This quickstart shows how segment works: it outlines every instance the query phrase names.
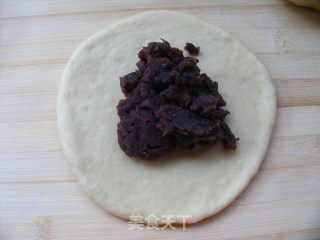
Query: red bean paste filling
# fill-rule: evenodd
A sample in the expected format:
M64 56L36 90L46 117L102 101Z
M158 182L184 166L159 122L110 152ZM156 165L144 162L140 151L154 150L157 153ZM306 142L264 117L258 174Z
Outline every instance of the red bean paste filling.
M181 149L192 150L201 148L221 141L225 148L235 150L237 140L223 119L230 113L220 107L227 105L218 91L218 83L213 81L204 73L200 74L200 70L197 65L198 59L191 57L184 57L183 52L177 48L172 48L166 40L162 42L151 42L138 53L139 59L136 65L139 69L120 78L121 89L126 98L119 101L117 108L120 119L118 126L118 142L123 151L129 156L150 160L154 160L175 149Z
M187 51L188 51L189 54L194 55L198 55L200 51L200 47L196 47L191 43L186 43L185 47L183 48Z

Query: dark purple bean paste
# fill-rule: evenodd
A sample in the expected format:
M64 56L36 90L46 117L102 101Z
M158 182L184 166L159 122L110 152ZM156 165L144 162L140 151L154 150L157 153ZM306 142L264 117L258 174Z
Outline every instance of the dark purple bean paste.
M200 47L196 47L191 43L186 43L185 48L184 46L184 50L185 50L191 55L198 55L200 51Z
M218 83L211 80L205 73L201 73L197 65L198 59L191 57L184 57L183 52L177 48L171 47L167 40L162 42L151 42L138 53L139 59L136 65L139 69L120 78L121 89L126 98L119 101L117 108L120 119L118 126L118 142L123 151L129 156L150 160L154 160L175 149L192 150L215 144L220 141L226 149L235 150L237 140L223 119L230 113L220 107L227 105L218 91Z

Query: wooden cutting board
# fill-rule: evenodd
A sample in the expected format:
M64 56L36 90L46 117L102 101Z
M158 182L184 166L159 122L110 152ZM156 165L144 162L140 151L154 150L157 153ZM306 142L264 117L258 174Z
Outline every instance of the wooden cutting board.
M99 1L1 0L0 5L0 90L1 94L0 111L0 185L0 239L77 239L227 239L266 240L302 239L315 240L320 239L320 12L306 8L297 7L285 1L172 1L168 0L160 1ZM148 230L129 230L127 221L121 220L103 211L81 191L66 162L58 136L55 110L58 85L69 57L79 44L95 32L124 18L145 10L168 9L182 11L195 15L230 31L255 52L268 68L277 87L278 103L278 115L270 146L260 171L242 195L221 213L185 229L152 231Z

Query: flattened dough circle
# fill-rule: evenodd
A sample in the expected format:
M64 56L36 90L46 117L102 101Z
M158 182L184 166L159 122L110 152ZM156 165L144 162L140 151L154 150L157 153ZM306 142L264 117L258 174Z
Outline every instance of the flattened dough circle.
M173 11L153 11L143 13L129 18L92 36L79 47L69 61L60 86L57 109L59 130L65 154L82 188L96 203L116 216L127 219L132 214L139 214L147 217L151 214L161 217L163 215L175 215L177 223L183 220L177 215L191 215L193 223L216 213L228 205L248 184L259 168L267 148L275 118L276 106L275 90L268 73L262 63L242 43L227 32L189 15ZM175 152L158 161L152 162L128 158L120 148L117 141L117 124L119 120L116 109L119 99L124 97L120 88L119 77L135 70L138 51L152 41L160 41L161 37L182 50L185 43L190 42L202 48L198 57L200 69L219 84L219 90L227 103L226 109L232 113L225 119L236 136L240 138L236 152L224 150L219 144L199 152Z

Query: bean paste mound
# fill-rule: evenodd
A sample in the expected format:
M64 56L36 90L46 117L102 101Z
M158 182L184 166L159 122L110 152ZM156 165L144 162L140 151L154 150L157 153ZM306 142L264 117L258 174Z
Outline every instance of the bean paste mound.
M118 142L123 151L130 156L150 160L154 160L175 149L199 149L205 146L212 145L220 141L226 149L235 150L237 140L223 119L230 113L220 107L227 105L218 91L218 83L211 80L205 73L201 73L197 65L198 59L191 57L184 57L183 52L177 48L172 48L166 40L162 42L151 42L138 53L139 59L136 65L139 69L120 78L121 89L126 98L120 101L117 107L120 120L118 124Z

